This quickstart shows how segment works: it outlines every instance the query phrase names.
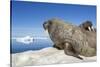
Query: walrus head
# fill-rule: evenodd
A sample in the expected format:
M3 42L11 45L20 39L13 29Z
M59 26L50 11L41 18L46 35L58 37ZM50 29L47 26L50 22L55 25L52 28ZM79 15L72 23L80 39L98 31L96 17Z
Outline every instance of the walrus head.
M47 21L46 20L43 24L44 29L47 31L51 29L51 28L54 29L54 28L57 24L55 23L58 23L58 19L52 18L54 19L51 19Z
M65 27L66 27L66 31L68 28L68 31L71 27L73 25L67 22L66 24L63 20L62 20L58 18L55 18L51 19L47 21L46 20L43 24L44 29L49 33L53 33L52 32L56 30L54 29L59 30L57 29L61 29ZM70 26L70 27L69 28L69 26Z
M48 29L51 25L52 22L51 21L47 21L43 23L43 26L45 30L49 30Z
M55 28L52 28L53 23L52 20L47 20L49 21L45 21L43 24L43 28L45 29L46 34L50 33L50 30Z
M82 28L88 31L94 31L93 25L91 21L87 21L83 22L80 26Z

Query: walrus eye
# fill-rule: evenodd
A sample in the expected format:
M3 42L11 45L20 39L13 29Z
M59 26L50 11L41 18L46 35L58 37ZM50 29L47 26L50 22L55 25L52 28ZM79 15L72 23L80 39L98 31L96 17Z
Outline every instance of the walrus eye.
M49 21L49 25L52 25L52 21Z

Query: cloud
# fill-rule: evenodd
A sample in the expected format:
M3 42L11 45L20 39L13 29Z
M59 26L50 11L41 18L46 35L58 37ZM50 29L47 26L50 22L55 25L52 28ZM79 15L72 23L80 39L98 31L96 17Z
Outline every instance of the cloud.
M24 44L28 44L33 43L33 37L29 36L27 36L23 37L15 38L17 42L24 43Z

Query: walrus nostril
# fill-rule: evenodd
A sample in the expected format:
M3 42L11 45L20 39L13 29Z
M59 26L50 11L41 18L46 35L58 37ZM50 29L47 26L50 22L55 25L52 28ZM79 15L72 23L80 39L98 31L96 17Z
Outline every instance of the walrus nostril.
M46 31L46 24L48 23L44 22L43 25L43 27Z

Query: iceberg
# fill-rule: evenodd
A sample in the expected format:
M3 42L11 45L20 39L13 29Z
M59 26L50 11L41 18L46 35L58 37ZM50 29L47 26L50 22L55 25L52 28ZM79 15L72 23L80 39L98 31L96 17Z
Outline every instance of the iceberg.
M33 37L29 36L25 36L25 37L16 38L16 41L21 43L28 44L33 43L33 39L34 41Z

